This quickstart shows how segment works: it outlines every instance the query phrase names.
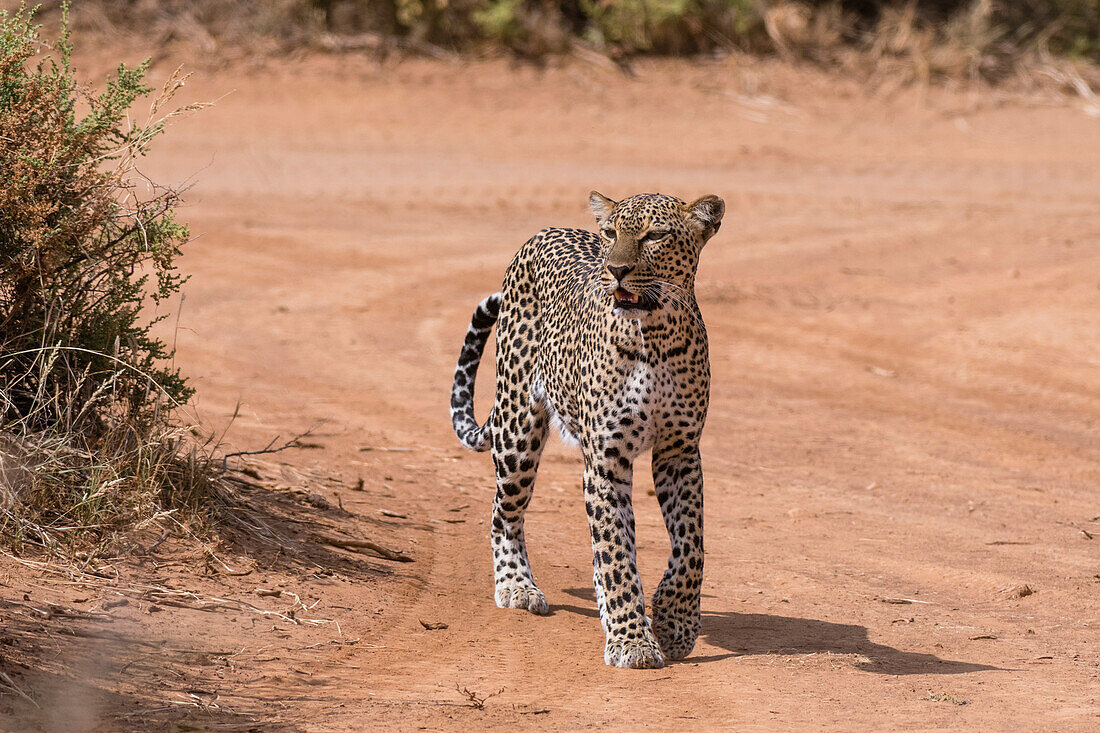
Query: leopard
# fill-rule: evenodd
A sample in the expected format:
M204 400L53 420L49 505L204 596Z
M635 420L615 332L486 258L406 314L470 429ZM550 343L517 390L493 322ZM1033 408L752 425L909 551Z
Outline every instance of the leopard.
M471 317L454 374L450 411L455 434L466 449L490 452L497 482L489 528L496 606L546 615L551 608L535 581L526 548L524 518L531 501L540 460L552 427L583 456L582 492L591 538L594 592L605 640L604 663L617 668L658 668L691 654L701 630L701 588L704 564L702 472L700 442L708 409L711 377L706 329L694 292L702 247L719 231L726 206L720 196L706 195L691 202L659 193L638 194L616 201L592 190L588 201L599 231L570 228L545 228L524 243L507 267L501 290L481 300ZM632 498L634 460L650 451L653 485L670 542L669 560L647 610L636 559L635 519ZM488 419L479 425L474 413L474 389L478 367L495 325L495 393Z

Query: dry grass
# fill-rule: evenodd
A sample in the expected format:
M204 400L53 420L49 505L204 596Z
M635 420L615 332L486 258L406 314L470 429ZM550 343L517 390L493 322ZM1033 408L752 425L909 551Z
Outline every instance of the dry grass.
M236 502L222 462L214 458L217 446L213 440L197 442L192 427L178 421L179 407L150 379L150 389L158 393L147 412L119 415L108 400L116 379L109 377L80 400L73 397L85 394L78 376L73 393L56 392L37 396L25 415L4 422L0 435L0 536L7 548L20 553L35 551L82 561L143 549L169 533L198 538L216 522L232 518ZM64 346L40 348L33 363L41 372L40 380L46 384L49 370L66 367L59 355ZM85 426L83 415L95 412L101 417L94 431ZM0 383L0 406L10 400L8 383ZM47 421L36 419L43 413L53 416ZM0 360L0 374L9 363Z

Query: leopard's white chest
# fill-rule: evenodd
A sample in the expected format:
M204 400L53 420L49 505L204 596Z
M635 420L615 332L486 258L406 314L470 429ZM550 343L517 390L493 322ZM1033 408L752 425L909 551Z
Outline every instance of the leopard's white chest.
M631 417L636 428L634 444L628 452L634 455L644 452L652 447L659 419L669 406L676 402L673 384L667 365L661 362L653 363L644 359L632 363L626 372L621 391L623 405L622 412Z

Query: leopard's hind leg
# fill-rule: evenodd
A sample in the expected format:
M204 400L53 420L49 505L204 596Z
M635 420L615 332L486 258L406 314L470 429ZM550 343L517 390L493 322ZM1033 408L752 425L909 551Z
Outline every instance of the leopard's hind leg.
M542 616L550 611L543 593L536 586L527 556L524 531L524 515L531 499L540 458L546 441L548 416L542 404L531 405L527 399L521 400L498 394L496 420L493 431L492 453L496 476L496 493L493 505L490 534L493 554L496 604L502 608L522 608Z

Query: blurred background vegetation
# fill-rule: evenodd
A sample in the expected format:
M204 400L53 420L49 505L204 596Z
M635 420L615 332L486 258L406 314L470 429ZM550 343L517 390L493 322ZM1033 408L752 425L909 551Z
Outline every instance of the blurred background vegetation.
M402 48L434 54L507 52L539 60L582 48L622 60L638 54L680 55L716 54L733 51L778 55L832 65L857 55L865 61L904 60L920 79L961 77L997 81L1011 74L1023 61L1054 56L1100 62L1100 0L797 0L433 0L243 0L231 3L214 0L83 0L73 9L74 29L108 33L139 33L159 40L199 42L207 49L265 43L274 51L288 51L310 47L337 50ZM54 1L43 6L46 11L60 4Z

